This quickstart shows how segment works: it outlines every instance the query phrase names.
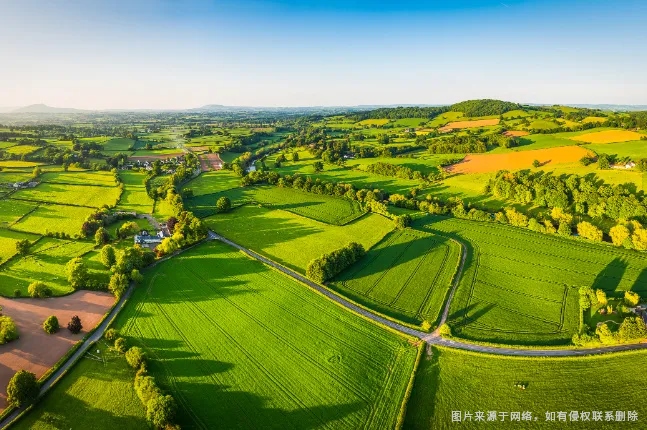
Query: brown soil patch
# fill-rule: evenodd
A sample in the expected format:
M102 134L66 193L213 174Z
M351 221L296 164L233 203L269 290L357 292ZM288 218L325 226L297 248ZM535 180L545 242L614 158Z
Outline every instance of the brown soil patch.
M526 131L510 130L503 133L503 135L507 137L517 137L526 136L530 134L530 133Z
M497 118L491 119L464 121L459 121L451 122L439 129L439 131L444 132L448 132L454 129L473 128L480 127L497 125L501 121Z
M207 153L199 155L201 166L202 171L216 170L220 170L223 166L223 162L220 158L218 153Z
M469 154L462 161L447 168L450 173L481 173L494 172L500 170L516 170L532 168L532 164L534 160L538 160L542 166L550 164L559 164L579 161L583 157L592 153L581 147L577 146L562 147L524 151L519 151L500 154Z
M0 298L0 305L3 309L3 314L13 318L18 328L20 338L16 340L0 346L0 410L6 409L6 386L13 375L19 370L27 370L34 373L39 378L49 369L76 343L89 331L95 327L112 306L115 300L114 296L108 293L101 292L79 291L67 296L42 299L14 299ZM56 315L62 328L55 334L47 335L42 328L42 324L49 315ZM83 326L81 333L75 335L67 330L67 324L73 315L79 315Z

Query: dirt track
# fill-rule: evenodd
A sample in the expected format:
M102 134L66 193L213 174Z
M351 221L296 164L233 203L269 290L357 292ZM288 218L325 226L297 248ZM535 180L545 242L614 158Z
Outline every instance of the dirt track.
M591 152L579 146L562 147L524 151L518 151L499 154L469 154L460 162L448 167L447 171L451 173L480 173L495 172L499 170L511 170L530 169L534 160L538 160L542 166L572 162L576 162Z
M23 369L35 373L37 377L41 376L58 361L69 349L100 321L113 304L115 300L112 294L101 292L79 291L67 296L44 299L12 299L0 298L0 304L3 309L3 314L10 316L15 322L19 331L19 339L0 346L0 411L6 407L6 385L15 372ZM58 333L51 335L46 334L41 327L43 322L49 315L54 315L58 318L61 328ZM73 315L79 315L84 329L81 333L74 335L66 329L67 323Z

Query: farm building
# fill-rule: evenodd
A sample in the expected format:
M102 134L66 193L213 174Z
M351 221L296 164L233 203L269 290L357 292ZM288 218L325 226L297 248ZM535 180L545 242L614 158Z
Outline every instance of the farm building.
M152 236L148 231L144 230L139 233L139 234L134 236L134 244L151 249L153 249L162 242L164 238L169 236L168 232L168 228L166 228L166 232L164 229L158 231Z
M628 163L615 164L611 166L614 169L631 169L635 167L636 165L636 163L632 161L626 162Z

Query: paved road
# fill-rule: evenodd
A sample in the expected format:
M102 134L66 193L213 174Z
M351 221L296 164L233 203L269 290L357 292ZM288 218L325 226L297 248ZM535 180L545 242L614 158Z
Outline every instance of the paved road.
M348 301L320 285L313 282L299 273L280 265L259 254L233 242L213 232L209 232L210 239L219 240L233 247L305 284L345 307L367 318L391 328L397 331L423 340L432 345L436 345L483 353L516 356L540 356L549 357L580 356L641 349L647 348L647 343L623 345L595 348L569 349L529 349L521 347L517 348L481 345L457 340L442 338L437 332L429 333L408 327L375 314ZM466 259L466 250L464 245L459 242L462 252L461 261L441 319L441 324L445 322L448 317L450 304L461 277Z

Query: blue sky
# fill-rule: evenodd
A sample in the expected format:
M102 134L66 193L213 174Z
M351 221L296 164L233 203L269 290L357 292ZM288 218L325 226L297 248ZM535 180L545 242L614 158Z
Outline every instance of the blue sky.
M644 48L647 44L647 2L634 0L598 1L463 0L453 1L340 1L182 1L11 0L2 6L0 17L0 106L17 106L35 103L93 109L114 108L186 108L209 104L277 106L385 104L433 104L487 97L522 102L647 104L647 58Z

